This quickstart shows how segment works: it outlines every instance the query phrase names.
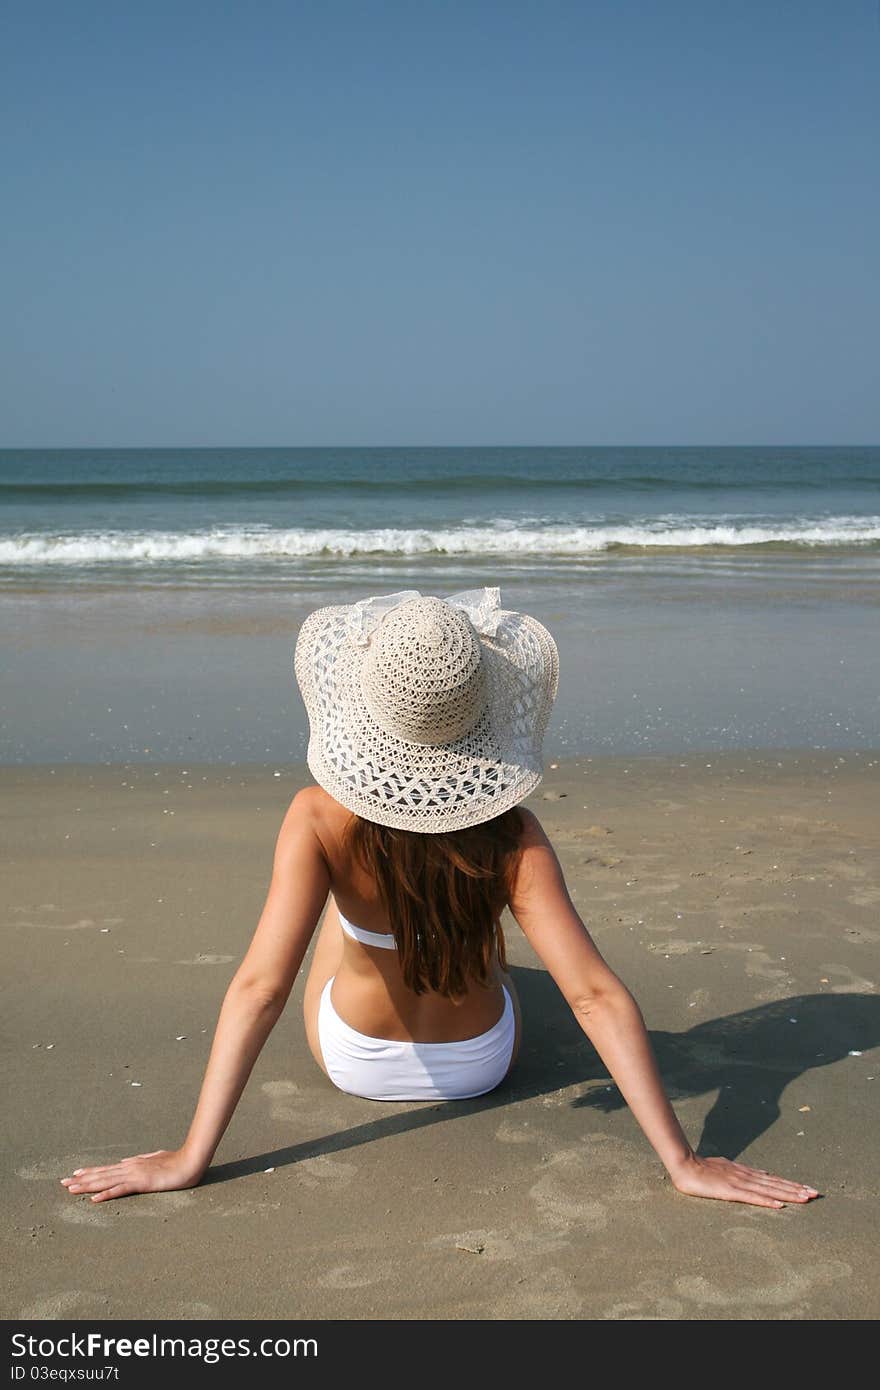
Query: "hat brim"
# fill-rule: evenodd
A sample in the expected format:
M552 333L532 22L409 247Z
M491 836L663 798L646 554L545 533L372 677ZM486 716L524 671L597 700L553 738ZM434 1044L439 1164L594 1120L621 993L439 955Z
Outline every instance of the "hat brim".
M410 742L388 733L372 718L361 693L360 672L368 649L351 642L346 621L351 607L336 605L315 610L302 624L297 640L293 666L311 725L306 763L318 783L346 808L366 820L396 828L439 834L491 820L526 797L543 779L542 741L558 689L558 651L552 635L530 615L503 611L494 637L478 634L487 673L487 700L477 724L460 739L435 746Z

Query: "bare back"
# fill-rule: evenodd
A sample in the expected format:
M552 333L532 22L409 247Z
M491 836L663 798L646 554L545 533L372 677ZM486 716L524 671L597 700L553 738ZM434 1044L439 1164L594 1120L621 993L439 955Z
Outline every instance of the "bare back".
M404 984L396 951L365 945L341 932L341 958L335 974L334 1003L351 1027L371 1036L397 1040L444 1042L470 1038L487 1030L498 1020L504 1004L502 982L505 977L496 959L495 978L488 988L474 982L464 996L452 1000L435 993L417 995ZM310 797L314 828L323 848L329 871L332 899L327 912L328 918L335 907L352 923L367 930L391 935L391 926L378 895L378 887L343 845L343 833L351 814L321 788L313 788Z

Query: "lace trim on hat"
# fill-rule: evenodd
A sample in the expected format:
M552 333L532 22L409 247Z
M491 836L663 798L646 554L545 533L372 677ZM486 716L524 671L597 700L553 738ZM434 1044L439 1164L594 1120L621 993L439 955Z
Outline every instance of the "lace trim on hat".
M402 604L423 597L420 592L409 590L362 599L353 604L346 623L349 640L356 646L369 645L372 634L390 612ZM495 637L502 617L499 587L485 587L460 592L446 598L445 602L464 611L477 631L484 636Z

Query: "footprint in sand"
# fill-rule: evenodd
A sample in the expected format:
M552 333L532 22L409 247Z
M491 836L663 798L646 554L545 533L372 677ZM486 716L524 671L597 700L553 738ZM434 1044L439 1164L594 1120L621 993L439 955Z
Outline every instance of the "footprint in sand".
M747 976L774 982L774 988L757 996L760 1000L771 1000L786 996L794 984L794 978L788 970L782 967L771 957L760 943L738 942L727 942L717 945L717 949L733 953L738 953L742 956Z
M880 888L871 888L865 887L854 890L846 895L846 901L857 906L873 907L880 902Z
M298 1086L292 1081L284 1079L263 1083L260 1091L270 1099L270 1119L278 1121L294 1121L301 1118L303 1104L305 1100Z
M273 1100L289 1100L301 1093L296 1083L288 1079L279 1079L261 1084L261 1091Z
M301 1160L292 1166L289 1171L303 1186L313 1189L320 1188L333 1191L347 1187L357 1174L358 1169L355 1165L327 1155L319 1155L314 1157Z
M214 1320L220 1317L219 1308L215 1305L199 1301L185 1301L174 1305L174 1313L167 1315L182 1320Z
M816 1261L792 1266L781 1252L779 1243L766 1233L752 1229L734 1228L723 1233L722 1239L734 1258L731 1263L732 1277L742 1282L730 1288L730 1276L725 1281L726 1287L718 1280L700 1275L681 1276L675 1282L675 1291L683 1297L704 1307L727 1308L753 1307L757 1309L786 1307L801 1299L814 1288L852 1276L851 1265L837 1260Z
M56 1208L57 1218L69 1224L102 1228L108 1227L122 1210L129 1216L144 1218L165 1218L195 1204L196 1198L191 1190L173 1192L139 1194L119 1202L93 1203L87 1196L71 1197Z
M72 1196L56 1208L55 1214L58 1219L69 1224L92 1227L102 1229L109 1227L113 1219L107 1203L93 1203L87 1198L76 1198Z
M528 1196L545 1220L552 1226L564 1231L576 1228L582 1232L595 1232L604 1229L608 1222L608 1213L604 1203L586 1198L583 1193L590 1190L590 1172L580 1153L575 1150L563 1150L552 1155L542 1175L529 1190Z
M197 1204L197 1198L193 1190L182 1190L159 1193L141 1194L132 1199L126 1199L126 1211L130 1211L133 1216L152 1218L163 1218Z
M59 1292L38 1294L35 1300L22 1308L19 1313L19 1318L24 1321L65 1320L79 1315L83 1318L106 1315L110 1301L107 1296L80 1290L64 1290Z
M627 1202L643 1202L656 1193L657 1188L653 1176L655 1168L651 1160L647 1157L641 1144L629 1142L602 1131L584 1136L582 1160L585 1169L595 1183L596 1174L601 1173L601 1186L604 1196L614 1203Z
M501 1142L511 1144L519 1144L534 1143L543 1140L547 1141L547 1136L535 1129L529 1121L521 1121L505 1120L498 1128L495 1133L495 1138Z

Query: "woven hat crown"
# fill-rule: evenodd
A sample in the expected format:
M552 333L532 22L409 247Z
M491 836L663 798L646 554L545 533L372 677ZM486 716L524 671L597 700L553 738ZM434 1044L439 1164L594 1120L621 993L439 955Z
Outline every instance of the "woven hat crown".
M387 616L372 637L360 676L363 695L369 714L385 732L406 741L429 746L452 742L462 737L477 724L487 704L487 682L480 641L467 614L438 598L425 596L402 604Z

